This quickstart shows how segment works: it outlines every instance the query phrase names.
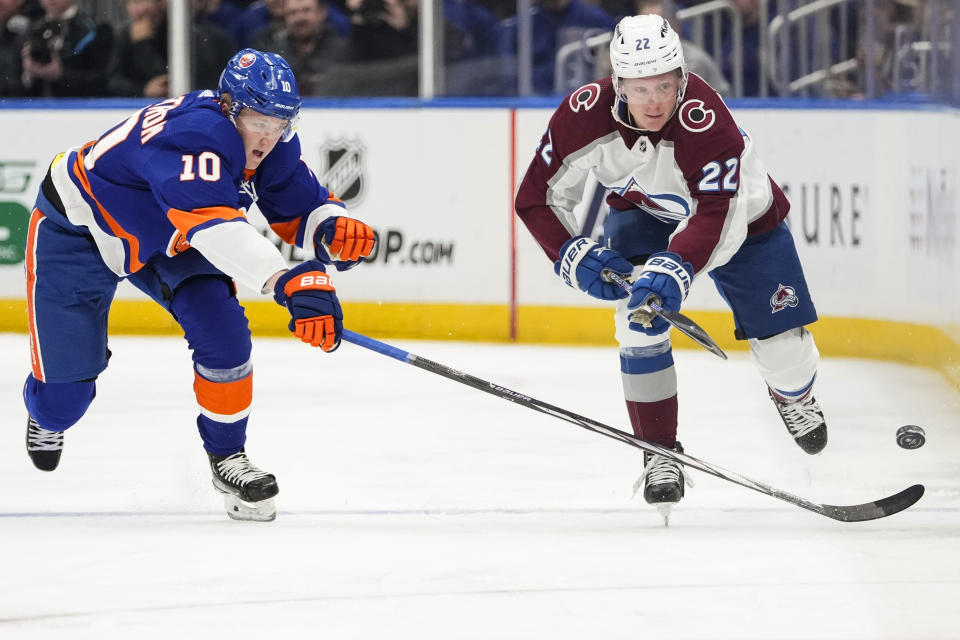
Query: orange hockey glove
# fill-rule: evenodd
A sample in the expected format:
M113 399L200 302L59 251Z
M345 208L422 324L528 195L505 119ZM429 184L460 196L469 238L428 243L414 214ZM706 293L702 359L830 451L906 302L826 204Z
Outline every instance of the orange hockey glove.
M313 346L319 346L324 352L333 352L339 345L343 322L342 310L330 278L325 272L324 265L317 261L307 261L282 274L274 286L274 299L278 304L286 306L291 315L291 320L287 328L300 340Z
M325 264L334 264L338 271L344 271L355 266L371 255L375 242L375 236L372 228L360 221L344 216L331 216L326 219L318 226L314 236L316 259Z

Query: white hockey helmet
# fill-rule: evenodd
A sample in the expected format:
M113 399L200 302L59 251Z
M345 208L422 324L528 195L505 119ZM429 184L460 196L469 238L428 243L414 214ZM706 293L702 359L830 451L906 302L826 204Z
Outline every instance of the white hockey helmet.
M678 106L682 99L687 85L688 70L685 62L680 38L664 17L653 14L624 17L617 25L610 43L610 56L614 87L621 100L620 80L626 78L639 78L659 75L676 69L680 69L680 81L677 99Z

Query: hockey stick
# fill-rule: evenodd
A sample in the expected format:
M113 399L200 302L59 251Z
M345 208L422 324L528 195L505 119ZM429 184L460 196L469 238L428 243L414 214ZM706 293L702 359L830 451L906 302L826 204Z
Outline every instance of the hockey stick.
M672 459L686 466L784 501L794 505L839 521L850 522L873 520L897 513L916 503L924 493L924 485L917 484L891 496L859 505L841 506L815 503L680 452L665 448L585 417L408 352L344 328L340 337L346 341L491 394L542 413L558 418L642 450Z
M633 321L645 324L655 315L659 316L671 325L706 349L725 360L727 359L726 354L708 334L695 322L681 313L662 308L659 304L659 298L655 295L651 295L633 315ZM605 271L604 276L622 288L626 293L631 293L631 284L618 273L611 271Z

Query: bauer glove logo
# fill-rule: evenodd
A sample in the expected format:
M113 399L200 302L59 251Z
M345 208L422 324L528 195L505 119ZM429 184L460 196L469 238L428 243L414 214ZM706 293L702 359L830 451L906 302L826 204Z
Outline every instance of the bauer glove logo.
M301 289L315 286L325 287L330 285L329 277L325 274L319 273L308 274L301 277L299 285Z

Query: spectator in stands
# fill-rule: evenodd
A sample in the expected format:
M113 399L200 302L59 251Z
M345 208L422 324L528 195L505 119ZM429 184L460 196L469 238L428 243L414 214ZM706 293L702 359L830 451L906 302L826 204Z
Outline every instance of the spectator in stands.
M28 20L30 22L41 19L44 15L45 12L43 8L40 4L40 0L23 0L21 7L18 12L19 15L25 16Z
M160 98L169 96L168 70L167 0L125 0L130 23L120 34L111 65L109 84L110 96L142 96L154 98ZM191 86L196 87L217 86L220 72L235 51L235 45L229 34L210 23L195 22L192 31L192 57L193 75Z
M516 0L482 0L483 6L490 11L498 22L506 19L516 14L517 4Z
M449 95L495 95L501 93L500 62L497 57L498 21L488 9L474 0L443 0L443 13L445 22L444 39L444 94Z
M211 23L223 30L230 33L233 38L232 29L233 25L243 11L243 8L231 0L192 0L194 12L197 22Z
M0 97L13 97L23 95L25 89L22 83L22 72L21 51L23 47L25 34L29 26L29 20L18 13L24 0L0 0Z
M284 28L284 0L258 0L249 5L233 23L232 32L239 45L244 48L252 45L260 31L267 28L279 31ZM326 22L332 26L340 35L347 36L350 30L350 20L344 11L334 5L328 3Z
M767 2L768 21L777 15L778 0L731 0L741 17L742 31L743 96L760 96L761 45L760 12L761 2ZM722 59L717 60L720 66L721 71L726 78L733 78L735 74L732 26L730 19L722 19L720 28ZM713 23L707 19L703 45L707 51L714 51ZM700 4L700 2L688 2L688 4ZM772 95L777 94L772 89Z
M533 89L536 94L554 94L554 73L557 51L565 44L597 34L614 30L615 20L606 11L583 0L539 0L532 9ZM503 20L498 52L504 57L504 91L510 95L517 92L517 16Z
M327 75L323 91L325 95L352 96L414 96L418 94L418 59L417 0L348 0L345 5L351 24L344 62Z
M498 28L497 19L482 5L472 0L443 0L443 17L446 22L461 34L452 48L447 44L448 49L455 49L457 53L452 53L451 57L460 60L466 60L494 55L497 51L497 34Z
M346 6L351 22L351 58L356 61L386 60L418 53L417 0L346 0Z
M113 31L107 23L98 24L88 15L77 8L75 0L40 0L45 15L31 25L28 38L21 51L22 79L27 95L48 97L101 96L106 94L107 68L113 44Z
M692 42L682 38L683 54L689 70L697 74L722 96L729 96L731 92L731 86L716 62L706 51ZM666 17L674 30L681 33L676 18L676 12L670 0L635 0L635 15L654 14Z
M345 0L351 21L350 42L345 64L339 65L336 75L327 81L323 92L332 95L414 96L418 94L419 36L418 32L419 6L417 0ZM444 68L443 91L449 95L493 95L501 93L500 68L496 55L497 22L492 14L474 0L444 0L443 51Z
M301 95L323 95L328 74L337 70L331 66L344 58L348 41L326 22L328 8L325 0L286 0L283 30L264 29L255 38L254 48L279 54L289 63L298 83Z
M233 24L232 32L238 46L242 48L251 47L254 40L259 31L266 28L272 24L282 25L283 19L284 0L258 0L251 4L243 11Z
M825 93L833 97L860 99L885 96L893 92L911 92L925 89L923 79L918 72L925 67L918 64L915 56L901 60L900 86L894 86L894 75L896 60L897 33L903 30L901 37L914 38L919 37L918 30L925 8L912 0L894 0L874 5L874 32L871 42L867 43L866 12L860 10L857 23L858 31L856 39L857 48L855 54L858 64L855 70L846 74L830 77L825 82ZM873 96L867 95L866 77L868 44L872 47L872 56L874 76ZM945 24L952 24L948 16L944 16Z
M496 55L498 22L492 13L482 5L473 0L443 0L443 17L452 30L448 30L457 36L453 42L445 42L445 48L448 52L447 60L466 60Z

